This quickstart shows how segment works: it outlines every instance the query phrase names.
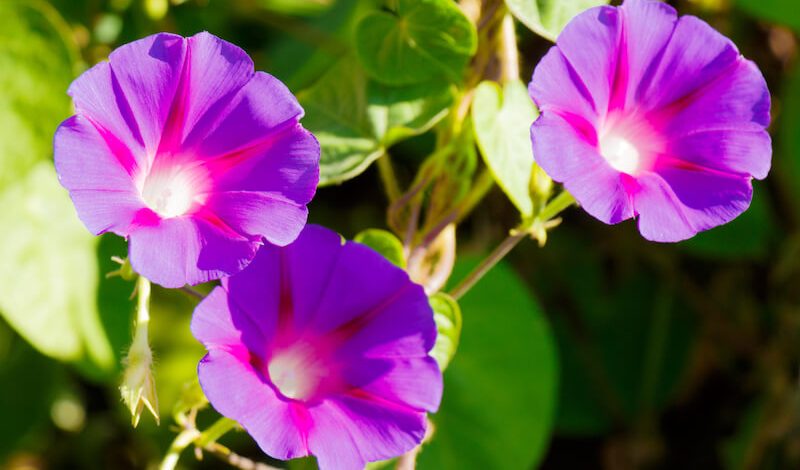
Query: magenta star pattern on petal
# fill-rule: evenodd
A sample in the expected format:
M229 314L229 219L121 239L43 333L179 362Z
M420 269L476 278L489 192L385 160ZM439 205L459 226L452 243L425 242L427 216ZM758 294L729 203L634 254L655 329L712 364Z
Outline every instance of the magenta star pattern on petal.
M239 422L269 456L284 459L315 455L322 470L361 470L366 462L396 457L418 445L425 435L426 413L438 410L442 392L442 375L436 362L429 354L437 335L432 311L422 287L411 282L406 273L369 248L354 242L343 243L338 233L310 224L293 244L284 247L264 246L251 265L240 273L224 280L196 309L192 323L192 334L209 349L197 368L201 385L212 406L220 413Z
M55 162L61 183L68 190L83 223L94 234L112 232L129 239L130 262L137 272L168 288L200 283L238 272L248 264L264 241L283 246L293 241L306 223L307 205L313 196L318 182L320 150L316 139L298 123L304 112L291 92L277 79L255 69L245 51L210 34L201 33L189 38L168 34L153 35L118 48L109 57L80 76L69 88L77 113L60 125L55 136Z
M770 167L771 141L766 129L770 121L770 96L764 78L754 63L743 58L733 43L697 17L678 17L674 9L663 2L648 0L628 0L620 7L599 7L588 10L572 20L558 38L557 42L536 68L529 91L542 113L531 129L535 160L556 181L561 182L591 216L611 225L637 216L640 233L650 241L677 242L734 219L749 207L752 196L752 178L765 179Z

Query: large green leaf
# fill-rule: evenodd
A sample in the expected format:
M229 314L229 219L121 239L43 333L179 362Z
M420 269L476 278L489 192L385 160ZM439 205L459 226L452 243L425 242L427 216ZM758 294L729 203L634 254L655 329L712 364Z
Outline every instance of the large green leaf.
M434 82L405 87L389 87L370 81L358 64L351 58L346 58L338 63L311 88L299 94L299 99L307 113L302 123L317 136L322 148L320 167L320 185L326 185L340 183L361 173L391 145L400 140L425 132L444 116L453 99L453 94L449 84Z
M418 460L418 469L482 468L531 469L543 458L550 438L556 404L558 367L554 341L546 319L522 282L508 266L500 264L487 274L460 302L463 309L463 329L457 353L445 373L445 390L441 409L432 418L435 428L433 440L423 448ZM475 263L457 262L454 279L462 278Z
M394 11L376 11L364 16L356 27L355 40L358 56L370 76L381 82L392 85L404 85L420 83L442 76L454 82L460 82L463 69L475 52L477 44L477 35L471 22L451 0L398 0Z
M107 242L102 245L80 223L67 193L59 184L51 161L53 133L59 122L70 114L70 102L66 94L76 53L67 25L48 4L38 1L13 1L0 2L0 15L6 20L0 34L0 83L5 90L0 95L0 203L4 209L0 215L0 255L3 261L0 271L0 315L38 350L57 359L74 362L84 374L97 378L112 376L118 371L119 355L129 338L130 304L127 299L131 288L118 280L104 280L104 273L111 269ZM124 255L124 246L116 245L113 254Z
M506 0L506 4L514 16L534 32L554 42L558 35L574 16L589 8L607 4L610 0Z
M116 367L114 351L105 333L97 307L98 280L99 276L95 252L98 240L87 232L76 216L67 192L59 185L51 163L41 161L23 180L0 193L0 227L0 258L4 261L0 272L0 311L10 325L41 352L61 360L70 361L88 360L103 369L112 370Z
M796 31L800 31L800 11L796 0L735 0L735 4L743 10L762 19L773 22L787 25Z
M17 179L40 160L47 158L51 153L53 132L60 121L69 115L70 103L65 92L73 76L73 59L77 54L73 45L60 35L63 30L69 33L68 27L55 11L47 4L39 1L3 0L0 4L0 16L3 20L0 30L0 123L0 188Z
M533 203L530 193L530 188L533 165L533 157L530 133L530 126L539 114L529 95L525 86L520 80L513 80L506 83L502 88L494 82L483 82L476 88L472 109L472 115L475 134L485 163L494 176L495 180L525 218L533 214Z
M534 275L532 280L541 294L553 307L553 325L558 344L561 363L560 395L556 426L559 433L578 436L595 435L607 432L615 425L631 424L636 418L658 410L669 402L685 375L693 345L697 317L681 299L679 291L672 281L657 276L644 266L632 264L618 270L606 271L611 260L599 252L590 237L579 238L566 227L549 241L547 249L537 251L532 267Z

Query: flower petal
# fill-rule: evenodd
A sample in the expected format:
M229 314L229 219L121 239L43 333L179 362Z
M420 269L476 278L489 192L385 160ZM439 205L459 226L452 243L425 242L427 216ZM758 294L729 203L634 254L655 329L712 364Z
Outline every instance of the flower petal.
M396 300L405 294L405 289L422 291L421 287L411 282L403 270L392 265L378 253L363 245L348 241L341 249L338 262L332 272L316 310L307 321L310 327L319 333L327 333L339 327L357 329L379 314ZM324 286L309 287L305 290L318 289ZM349 323L359 318L356 324Z
M724 172L753 175L756 179L762 179L766 177L770 168L770 158L772 151L771 139L769 133L764 130L738 130L714 129L695 131L678 138L669 143L667 154L679 156L679 160L714 170Z
M690 238L698 232L729 222L748 208L752 197L752 185L749 177L678 168L661 168L657 173L650 173L639 178L640 190L634 195L634 204L639 217L638 227L641 233L648 240L662 242L675 242Z
M221 414L239 422L256 441L261 449L270 456L281 459L291 459L309 455L304 434L310 423L303 420L303 415L298 416L296 408L293 404L279 398L272 387L258 378L258 374L250 365L239 358L220 350L211 350L198 365L198 375L202 389L216 410Z
M678 20L676 9L667 4L659 1L626 1L619 9L623 19L624 32L620 45L617 67L616 78L620 94L625 93L625 96L616 96L618 107L635 104L644 93L643 88L651 81L650 74L654 73L665 49L671 39Z
M54 139L54 159L60 182L66 189L126 191L137 192L131 176L126 169L126 162L130 156L125 147L112 147L88 119L79 114L66 120L58 127Z
M616 73L617 47L621 31L620 16L616 8L607 6L590 9L572 19L558 37L556 45L583 83L584 87L591 95L595 109L599 112L605 112L609 107Z
M314 425L309 434L308 439L309 448L317 458L321 470L361 470L366 462L379 460L395 457L414 448L423 439L425 432L425 419L424 414L399 407L366 399L344 396L333 400L328 400L317 406L309 409ZM330 437L337 436L337 440Z
M385 359L364 359L351 362L343 372L345 380L354 387L370 395L393 403L420 411L437 412L440 403L443 389L442 375L438 365L433 358L427 356L418 358L389 360Z
M100 62L82 74L70 85L68 93L73 99L76 112L85 119L89 119L100 131L126 171L133 175L146 166L144 144L139 127L128 102L120 87L118 79L114 76L109 62Z
M770 96L765 80L755 64L741 58L731 65L718 77L704 86L659 109L655 116L656 122L661 121L666 136L676 137L701 130L720 130L763 131L770 123Z
M234 238L204 220L187 217L176 217L157 221L152 225L139 227L130 234L129 241L130 260L135 270L152 281L167 288L177 288L188 284L193 285L205 282L238 272L252 260L260 243L244 238Z
M267 145L253 149L254 153L246 152L234 158L215 159L205 163L211 173L218 175L217 190L222 191L242 190L251 191L264 191L282 194L287 198L301 204L309 202L315 193L319 178L320 147L313 135L298 124L283 130Z
M409 289L362 325L338 350L338 355L350 358L413 358L426 358L436 342L436 327L427 297L416 289Z
M535 69L529 88L530 95L542 113L553 111L570 112L581 116L593 125L597 124L598 112L595 108L593 98L581 79L561 52L557 47L553 47L542 59Z
M306 206L286 199L277 194L247 191L234 191L214 194L207 202L207 208L212 211L229 226L240 233L252 236L264 236L270 243L280 246L284 246L295 240L305 224L308 213Z
M295 125L302 116L303 111L296 99L284 84L269 74L259 71L254 74L251 79L232 99L227 108L219 113L216 122L207 130L189 135L186 145L201 158L207 159L218 158L234 158L238 154L248 154L259 155L258 149L267 148L276 140L276 135L286 128Z
M192 317L191 330L193 336L205 345L207 349L222 349L231 352L238 352L238 356L248 358L246 351L261 351L266 347L272 335L272 330L265 336L262 331L262 325L237 306L232 304L223 288L217 287L198 304Z
M235 95L254 76L254 68L252 60L242 49L207 32L201 32L187 39L188 48L186 69L167 124L164 139L161 146L162 151L166 149L174 153L179 151L181 145L191 132L200 133L207 132L210 125L218 120L218 115L226 109Z
M555 181L564 183L565 187L576 199L588 213L606 223L614 224L633 217L633 209L628 192L630 177L614 170L598 152L596 146L590 142L591 136L585 135L563 117L551 112L543 114L534 123L531 130L534 154L538 163Z
M181 37L173 34L161 33L144 38L122 46L111 53L109 59L112 72L137 124L147 155L151 157L156 155L161 139L183 71L186 52L186 41Z

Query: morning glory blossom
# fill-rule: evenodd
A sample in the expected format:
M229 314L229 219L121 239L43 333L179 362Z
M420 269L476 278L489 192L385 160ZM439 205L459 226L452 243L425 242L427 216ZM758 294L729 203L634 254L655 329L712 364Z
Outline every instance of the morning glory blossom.
M129 239L129 257L134 270L166 288L201 283L238 272L248 264L264 241L282 246L292 242L306 223L308 203L314 195L319 175L319 146L315 138L298 123L304 112L293 95L280 81L265 72L255 72L251 59L241 49L205 32L189 38L161 33L127 44L113 51L106 62L99 63L78 77L67 91L74 101L76 114L62 123L55 134L55 163L62 185L68 190L81 220L94 235L110 231Z
M442 376L436 361L429 355L437 336L432 310L422 287L412 282L405 272L368 247L352 242L343 243L338 233L309 224L294 243L285 247L264 246L248 268L227 279L197 306L192 322L192 333L209 350L198 366L199 381L212 406L220 413L239 422L267 454L280 460L315 455L322 470L361 470L366 462L396 457L420 444L425 434L427 412L437 411L442 393Z
M528 91L542 113L531 129L535 161L556 181L561 182L591 216L611 225L636 216L641 234L649 240L664 242L680 241L733 219L748 208L752 197L752 178L765 179L770 168L771 141L766 129L770 121L770 97L765 80L755 64L742 56L732 42L695 16L678 17L675 10L663 2L648 0L628 0L620 7L604 6L590 9L574 18L558 37L557 42L536 68Z

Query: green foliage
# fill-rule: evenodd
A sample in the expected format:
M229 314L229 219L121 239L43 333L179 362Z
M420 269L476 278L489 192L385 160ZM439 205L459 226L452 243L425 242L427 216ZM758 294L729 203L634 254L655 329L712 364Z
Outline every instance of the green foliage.
M0 97L0 176L0 203L5 209L0 215L0 255L11 269L0 270L0 312L12 327L41 352L58 359L76 363L83 372L95 378L113 376L119 368L119 354L129 337L127 293L121 292L115 282L105 282L98 266L98 239L89 234L77 218L67 193L60 185L50 162L52 135L57 124L69 114L69 100L65 93L72 71L73 46L59 31L67 25L46 3L13 1L0 4L0 13L18 20L10 22L11 30L0 31L0 35L13 34L0 40L0 81L10 92ZM118 315L123 321L101 319L101 307L108 316Z
M800 33L800 13L796 0L735 0L735 4L740 8L761 19L789 26Z
M0 17L3 21L0 31L0 97L0 189L18 179L39 161L47 158L52 153L52 138L54 130L60 121L69 115L70 102L65 93L73 74L73 60L77 56L76 45L65 35L69 34L68 27L56 12L47 4L39 1L5 0L0 3Z
M800 187L797 183L800 179L800 134L798 130L800 126L800 66L795 66L788 77L782 95L782 111L780 125L778 130L780 146L778 149L782 158L775 158L772 177L778 179L787 195L793 201L800 201ZM800 204L795 203L792 207L796 215L800 217Z
M429 301L434 313L434 318L437 328L437 337L436 342L431 354L436 360L443 372L447 367L457 351L462 328L462 315L460 307L457 301L445 293L440 292L431 296Z
M608 431L615 425L629 424L662 407L672 397L685 373L695 333L696 321L673 286L639 266L632 266L629 271L611 277L603 269L603 260L599 254L563 231L547 243L546 260L537 261L536 285L558 300L559 309L553 312L553 324L558 343L561 371L559 405L556 428L561 434L582 436L600 434Z
M379 229L368 229L361 232L354 237L354 241L366 245L379 253L392 263L397 266L404 269L406 268L406 262L402 242L392 233L388 231Z
M56 394L56 390L62 377L54 363L38 353L12 333L0 319L0 385L0 417L0 462L24 440L30 433L43 425L47 420L52 402Z
M404 87L390 87L370 81L358 64L351 58L345 58L329 70L312 88L300 93L298 97L306 112L303 124L316 135L322 148L320 168L320 185L337 184L360 174L391 145L403 139L425 132L445 116L453 98L451 87L445 83L435 82Z
M529 97L526 86L519 80L513 80L504 84L503 88L493 82L482 82L476 89L472 109L472 118L476 139L485 163L492 173L497 183L525 218L530 217L533 213L533 201L530 193L531 177L534 164L532 153L530 134L530 126L538 115L538 111Z
M0 204L7 209L0 213L0 257L14 269L0 270L0 310L8 322L24 337L43 353L65 361L87 361L106 372L116 370L115 355L102 324L97 306L98 279L99 275L95 255L97 240L88 233L77 218L67 194L58 184L51 164L42 161L22 181L0 193Z
M550 439L556 405L558 364L554 341L545 317L525 286L508 266L501 264L489 272L462 300L464 323L458 352L445 373L445 393L440 411L432 417L435 433L432 441L424 447L418 459L419 469L484 468L527 469L534 467L543 457ZM460 279L477 263L459 260L453 278Z
M589 8L607 4L610 0L571 0L567 1L559 0L506 0L506 4L513 15L535 33L554 42L561 31L574 16Z
M456 83L461 82L463 69L476 50L477 36L474 26L451 0L397 0L395 9L388 11L375 11L363 17L357 26L355 36L356 51L360 60L371 77L383 83L391 85L405 85L422 83L443 76Z

